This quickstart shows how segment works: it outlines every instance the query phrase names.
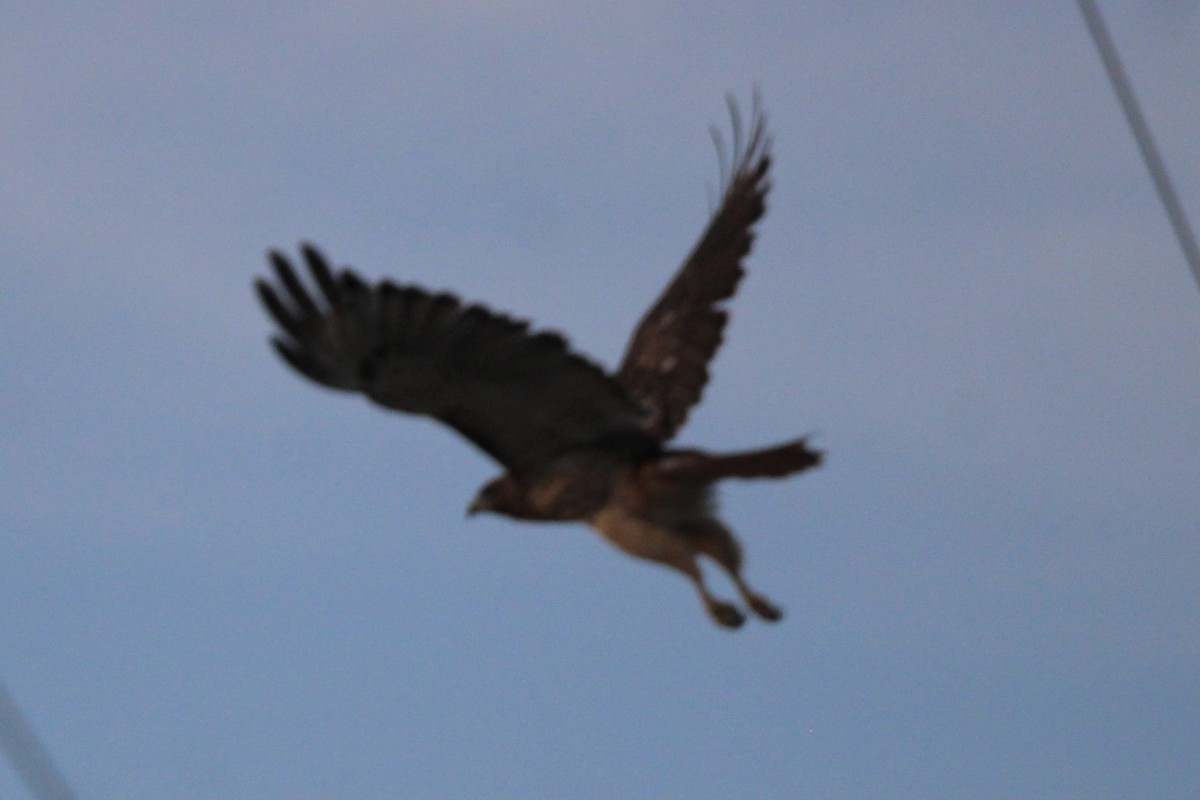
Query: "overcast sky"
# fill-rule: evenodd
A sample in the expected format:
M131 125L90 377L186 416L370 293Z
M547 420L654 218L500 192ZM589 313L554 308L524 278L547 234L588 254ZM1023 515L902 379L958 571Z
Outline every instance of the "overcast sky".
M894 798L1196 798L1200 793L1200 299L1074 3L753 3L349 2L5 3L0 14L0 674L82 798ZM830 456L824 469L791 481L726 485L722 510L747 547L748 578L787 610L782 624L716 629L681 577L622 556L583 526L532 526L462 513L496 465L446 429L304 383L274 357L251 287L268 249L310 240L366 275L450 290L568 334L576 348L609 365L703 227L718 174L708 125L727 126L726 92L746 103L759 85L775 142L774 190L707 396L679 441L717 449L765 445L811 431ZM1192 220L1200 211L1200 7L1194 2L1103 3L1113 33ZM0 797L27 796L8 764L0 765Z

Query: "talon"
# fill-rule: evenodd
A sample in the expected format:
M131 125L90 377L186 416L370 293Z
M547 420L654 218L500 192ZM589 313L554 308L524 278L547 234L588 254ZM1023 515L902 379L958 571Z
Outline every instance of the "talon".
M753 597L749 599L750 607L759 617L768 622L777 622L781 620L783 616L782 610L765 599L761 597Z
M709 607L709 611L714 620L720 625L727 628L734 629L738 628L744 623L745 619L744 615L732 604L719 602L713 602Z

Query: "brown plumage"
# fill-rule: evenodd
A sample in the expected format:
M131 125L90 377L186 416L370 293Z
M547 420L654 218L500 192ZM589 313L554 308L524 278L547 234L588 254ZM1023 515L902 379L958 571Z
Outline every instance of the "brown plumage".
M636 328L620 368L613 375L571 350L559 334L530 332L528 324L477 305L464 305L456 297L383 281L370 286L349 269L334 271L315 246L300 248L318 292L311 295L284 254L269 254L278 283L259 280L256 285L263 304L282 330L272 341L282 358L302 374L329 388L360 392L387 408L433 417L457 430L507 469L481 489L468 511L488 511L527 521L584 521L625 552L675 568L690 577L709 613L721 626L738 627L745 618L735 604L715 598L706 587L696 559L705 554L725 569L750 609L767 621L779 620L782 612L743 581L740 545L716 515L713 485L723 478L781 477L819 465L822 455L802 439L766 449L723 455L666 447L702 395L710 361L721 343L728 315L720 304L734 295L753 242L753 225L764 215L770 163L769 144L757 98L749 132L744 138L737 107L730 101L734 137L730 163L725 164L722 140L714 133L722 160L722 197L704 233L668 287Z

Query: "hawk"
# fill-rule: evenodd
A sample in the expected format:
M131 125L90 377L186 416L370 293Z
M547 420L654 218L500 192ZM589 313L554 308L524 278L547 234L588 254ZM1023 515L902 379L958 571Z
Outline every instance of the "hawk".
M823 456L802 438L769 448L724 455L669 446L708 382L708 365L722 341L728 315L723 305L736 291L769 190L770 143L758 98L746 132L735 102L729 101L733 137L728 162L722 136L712 130L721 164L720 198L703 234L666 289L636 327L620 367L612 374L573 350L559 333L533 331L528 323L452 296L385 280L370 284L348 268L336 270L316 247L303 243L300 250L316 290L307 289L286 255L274 250L268 255L277 281L257 280L258 297L281 330L271 341L279 355L298 372L324 387L361 393L385 408L433 417L455 430L501 464L505 471L482 487L467 513L491 512L526 521L584 522L625 553L674 568L690 579L713 621L736 629L746 619L738 605L712 595L697 563L705 555L725 570L750 610L763 620L779 621L782 611L743 580L741 545L717 515L714 485L724 478L782 477L820 465Z

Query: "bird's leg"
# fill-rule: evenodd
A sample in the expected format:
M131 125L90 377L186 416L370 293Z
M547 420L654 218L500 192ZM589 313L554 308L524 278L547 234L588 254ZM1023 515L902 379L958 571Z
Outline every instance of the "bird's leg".
M747 585L738 572L731 570L729 574L739 592L753 611L761 618L767 621L774 622L781 620L783 615L782 610L775 605L762 595L755 592Z
M727 572L742 597L754 613L766 621L775 622L783 618L782 611L765 597L751 589L742 577L742 552L737 540L725 526L713 520L708 525L695 529L698 549L709 556Z
M621 513L615 513L593 520L592 524L609 541L628 554L655 562L680 572L691 581L708 613L718 625L728 628L737 628L743 624L745 616L735 604L717 598L711 594L706 585L697 558L698 553L695 540L688 532L654 525Z
M745 620L744 614L732 603L718 599L708 590L699 567L694 558L685 562L672 564L681 570L690 578L698 593L708 613L716 623L726 628L735 629L741 626Z

